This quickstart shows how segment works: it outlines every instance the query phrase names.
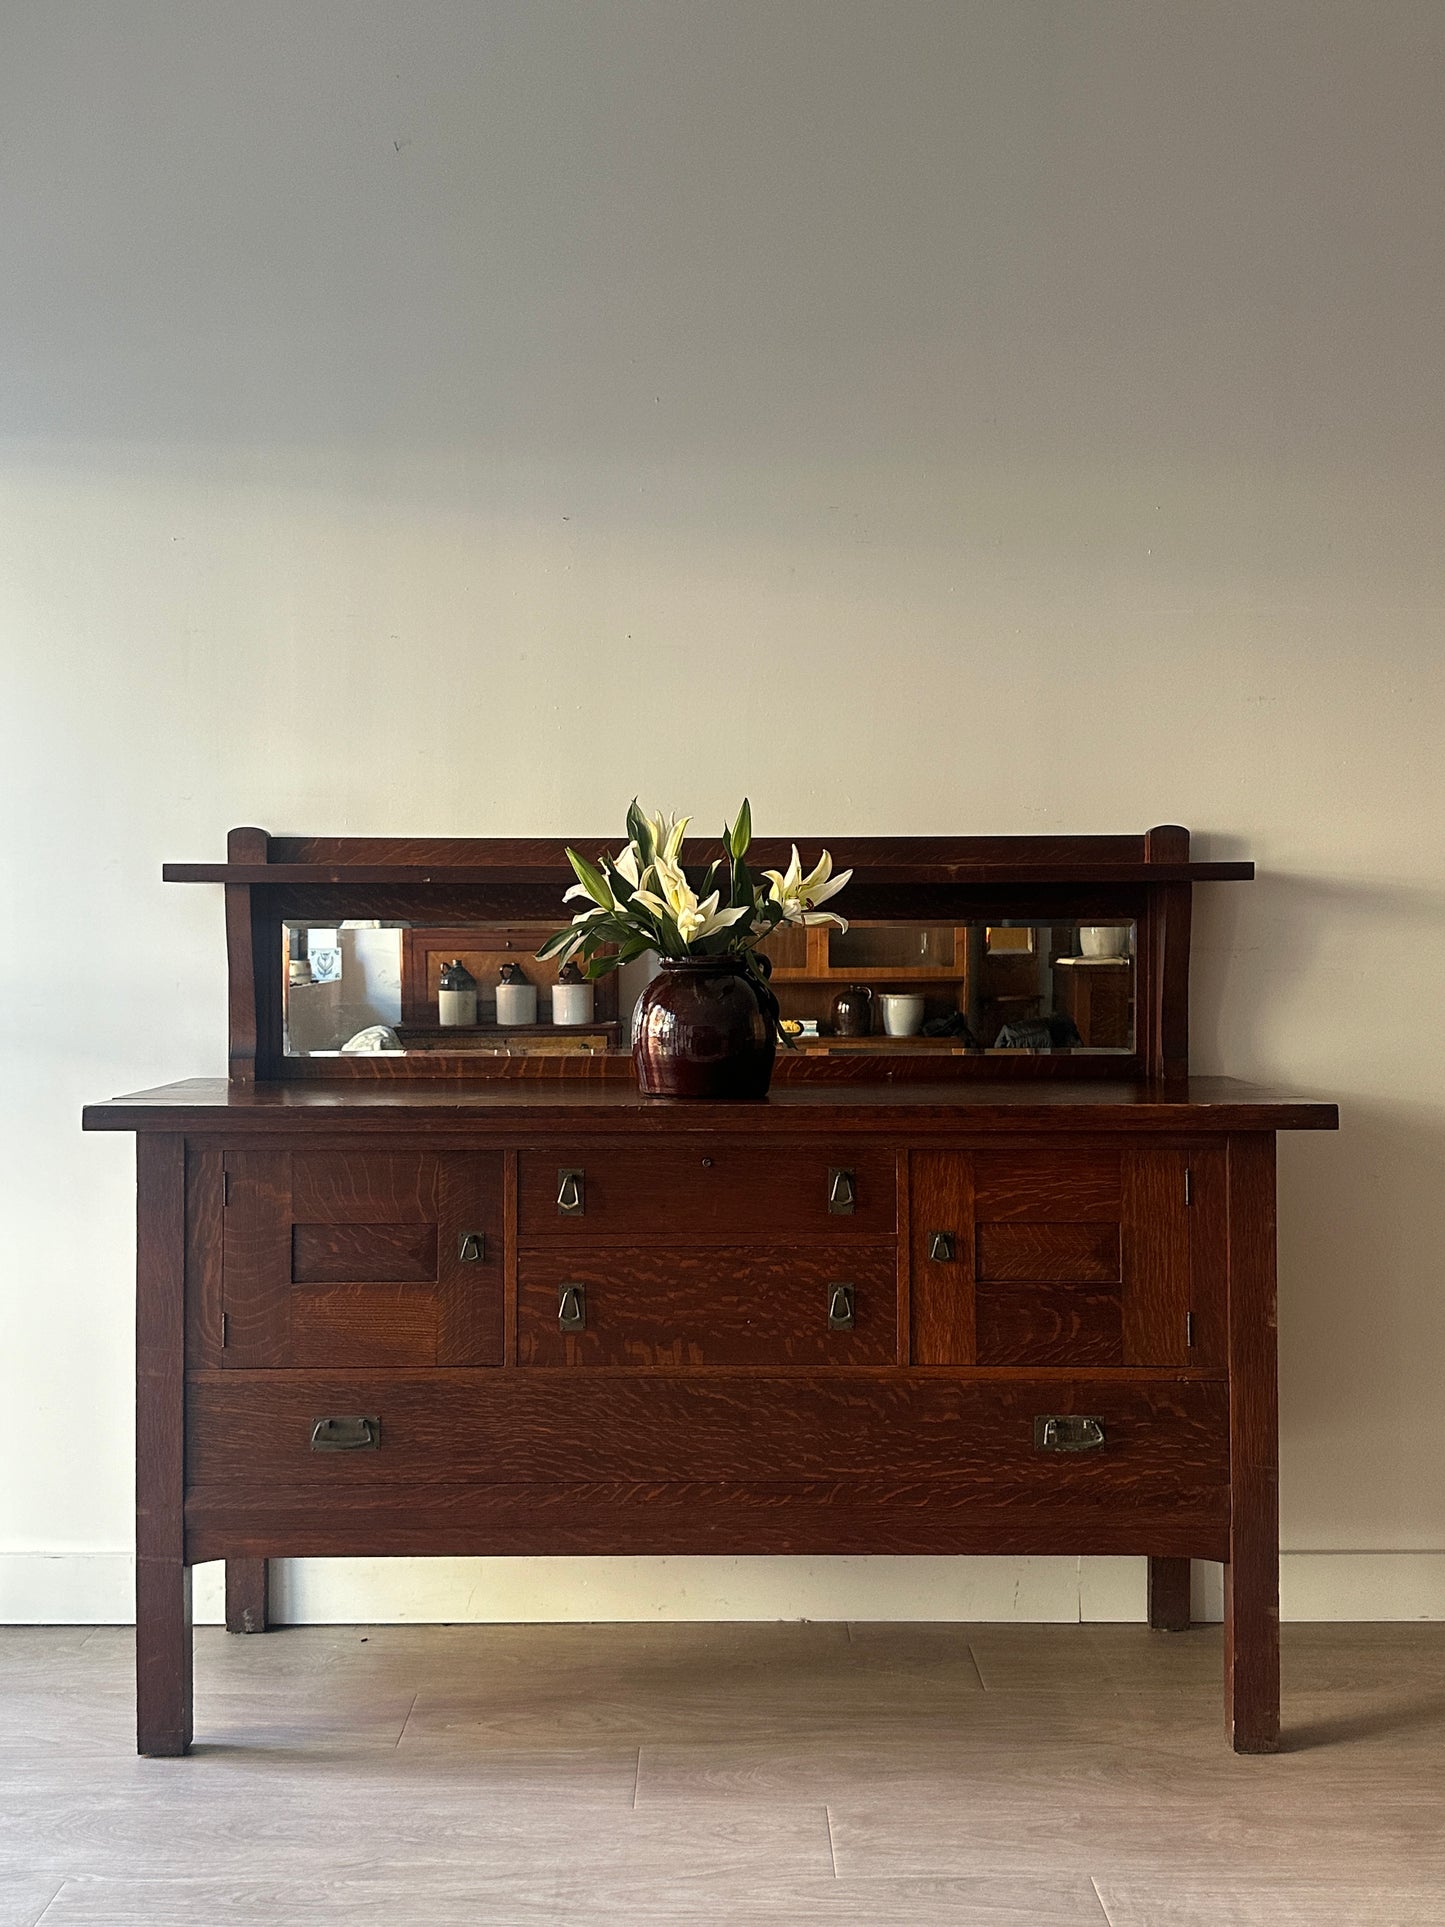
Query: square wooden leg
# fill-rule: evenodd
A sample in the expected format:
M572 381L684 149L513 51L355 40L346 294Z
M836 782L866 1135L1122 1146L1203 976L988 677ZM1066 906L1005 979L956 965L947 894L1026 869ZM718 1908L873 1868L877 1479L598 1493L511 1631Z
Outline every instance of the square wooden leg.
M1279 1749L1280 1719L1275 1248L1275 1165L1273 1137L1249 1136L1229 1140L1231 1521L1228 1565L1225 1569L1225 1713L1231 1745L1240 1753L1269 1753Z
M1191 1561L1184 1558L1152 1558L1148 1558L1148 1623L1151 1629L1172 1632L1189 1631L1191 1624Z
M264 1633L269 1630L269 1565L264 1558L233 1558L225 1560L225 1624L228 1632L240 1634Z
M191 1573L185 1561L184 1515L184 1340L185 1146L180 1136L140 1136L137 1145L136 1646L137 1662L137 1747L142 1755L175 1756L187 1752L193 1735Z
M140 1558L137 1564L136 1607L137 1694L137 1751L144 1756L171 1757L186 1754L193 1738L191 1569L174 1561Z
M1280 1681L1277 1553L1261 1554L1238 1558L1225 1567L1225 1651L1226 1719L1234 1751L1250 1755L1277 1752L1280 1738Z

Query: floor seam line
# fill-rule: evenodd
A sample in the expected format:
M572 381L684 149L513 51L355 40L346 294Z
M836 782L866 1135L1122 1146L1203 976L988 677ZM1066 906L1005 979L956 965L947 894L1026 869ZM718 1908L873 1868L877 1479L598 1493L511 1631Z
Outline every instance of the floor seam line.
M1107 1927L1112 1927L1112 1918L1099 1890L1096 1877L1089 1875L1089 1882Z
M825 1802L824 1810L827 1829L831 1864L835 1880L839 1877L838 1872L833 1834L830 1806Z
M404 1717L401 1729L394 1744L394 1748L399 1748L420 1696L419 1691L414 1694L407 1713Z
M640 1787L640 1772L642 1749L640 1744L637 1749L637 1756L635 1767L634 1787L631 1805L634 1812L638 1809L638 1798Z
M39 1914L34 1917L31 1927L40 1927L46 1915L50 1913L69 1881L70 1877L66 1876L61 1879L56 1889Z

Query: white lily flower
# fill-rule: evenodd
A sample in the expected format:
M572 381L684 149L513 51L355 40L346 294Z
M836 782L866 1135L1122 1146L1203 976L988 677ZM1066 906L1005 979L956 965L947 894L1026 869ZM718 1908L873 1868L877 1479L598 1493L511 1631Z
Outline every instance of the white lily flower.
M661 812L654 816L643 811L643 819L647 825L652 839L656 860L675 864L677 860L690 817L678 817Z
M734 924L748 913L745 907L719 910L720 893L716 890L700 902L681 869L673 862L660 859L653 867L661 894L647 889L636 890L633 900L656 914L665 915L675 924L684 942L690 945Z
M613 861L613 868L634 893L642 884L647 872L641 866L641 853L635 844L629 843Z
M846 886L852 872L833 875L831 854L823 852L815 869L805 874L796 844L785 871L766 871L750 880L745 905L723 908L720 888L700 899L680 864L689 818L662 812L647 814L635 800L627 814L628 839L616 855L593 860L568 847L567 854L576 879L564 897L582 904L569 926L549 939L538 955L569 960L575 956L609 968L617 962L612 950L637 951L644 946L682 957L710 948L750 959L782 925L833 925L846 930L845 920L819 907ZM724 842L735 880L750 835L750 810L746 800ZM719 872L715 862L708 879Z
M766 870L761 873L770 881L770 897L782 907L785 921L794 924L831 924L846 930L846 921L834 913L820 912L817 906L843 889L851 878L851 869L833 877L831 855L825 850L815 868L804 877L798 850L794 844L787 871Z

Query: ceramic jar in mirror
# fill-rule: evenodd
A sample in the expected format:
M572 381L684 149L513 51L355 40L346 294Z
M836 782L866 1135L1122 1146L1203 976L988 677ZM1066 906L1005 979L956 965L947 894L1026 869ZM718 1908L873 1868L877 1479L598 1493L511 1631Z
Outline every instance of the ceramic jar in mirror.
M918 1034L922 1029L925 1013L925 997L917 993L883 994L881 1002L885 1034L894 1037L906 1037Z
M574 962L569 961L561 967L557 983L552 988L552 1023L560 1027L590 1024L593 1020L594 1008L594 985L584 978Z
M537 1023L537 988L527 979L519 964L509 962L502 965L496 992L497 1023L502 1026L528 1026Z
M1131 926L1127 924L1112 925L1081 925L1078 930L1080 954L1089 959L1122 958L1129 954Z
M831 1026L834 1034L841 1037L863 1037L871 1034L873 993L867 986L851 985L839 991L833 1000L831 1008Z

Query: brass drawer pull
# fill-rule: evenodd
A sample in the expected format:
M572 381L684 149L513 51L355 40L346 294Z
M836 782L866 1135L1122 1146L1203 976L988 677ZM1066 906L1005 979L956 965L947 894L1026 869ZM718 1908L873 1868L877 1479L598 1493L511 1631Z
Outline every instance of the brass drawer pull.
M570 1216L585 1215L585 1174L581 1168L564 1168L558 1170L557 1208L559 1215Z
M856 1199L855 1172L850 1168L830 1168L828 1175L828 1212L835 1215L854 1215Z
M829 1286L827 1326L830 1331L852 1331L855 1327L855 1294L853 1286L843 1283L836 1283Z
M928 1257L932 1262L947 1263L955 1262L956 1257L955 1238L953 1232L939 1230L930 1234Z
M1105 1442L1104 1422L1101 1418L1069 1415L1039 1415L1034 1422L1034 1443L1037 1450L1056 1452L1077 1452L1101 1449Z
M579 1331L586 1329L586 1287L577 1283L564 1283L558 1287L558 1328L564 1332Z
M482 1262L485 1257L485 1234L474 1232L464 1232L459 1235L458 1258L460 1262L469 1263Z
M381 1423L379 1417L349 1416L319 1417L313 1421L310 1439L311 1450L319 1452L359 1451L380 1449Z

